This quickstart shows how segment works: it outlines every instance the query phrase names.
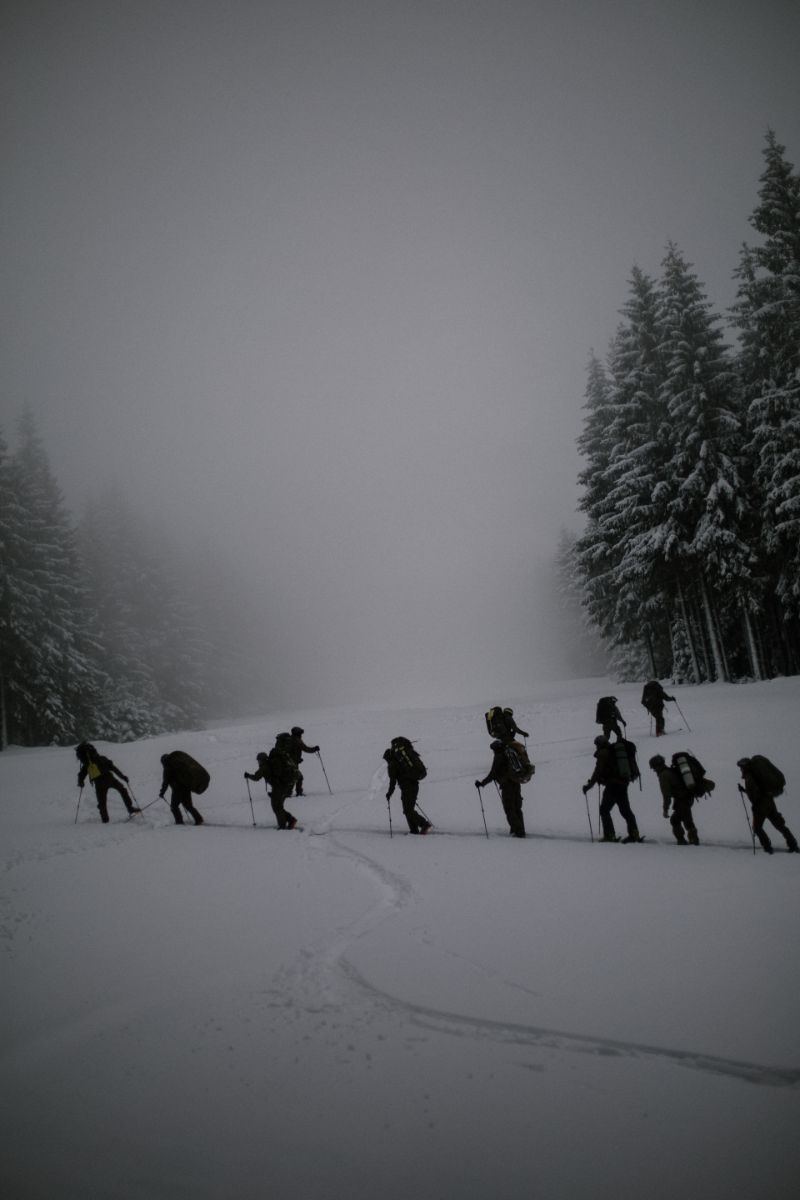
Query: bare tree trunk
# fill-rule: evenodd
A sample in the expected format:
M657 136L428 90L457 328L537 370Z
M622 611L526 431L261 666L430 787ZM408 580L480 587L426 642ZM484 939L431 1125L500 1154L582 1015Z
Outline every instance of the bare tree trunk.
M677 579L677 590L678 600L692 662L695 683L701 683L701 678L694 640L693 633L689 619L687 608L680 579Z
M5 675L0 665L0 750L5 749L8 744L8 733L7 710L6 698Z
M700 588L702 604L709 641L714 662L715 678L719 680L727 681L728 675L717 631L712 605L708 595L705 580L700 576Z
M743 621L748 651L751 667L751 672L754 679L760 681L763 677L759 657L758 650L750 617L746 604L742 600L742 609Z

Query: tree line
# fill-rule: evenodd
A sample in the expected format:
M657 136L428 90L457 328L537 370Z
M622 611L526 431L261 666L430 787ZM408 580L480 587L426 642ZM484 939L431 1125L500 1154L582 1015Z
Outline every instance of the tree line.
M657 280L634 266L621 318L604 361L592 353L588 364L584 425L577 443L585 462L579 476L585 530L558 559L566 587L579 590L589 625L600 634L621 674L691 681L755 679L800 672L800 179L771 130L767 136L757 204L749 220L759 241L743 245L734 277L738 288L726 322L736 333L736 345L729 346L700 281L676 244L668 243Z
M89 502L79 521L73 522L53 473L32 412L27 408L21 416L13 451L0 430L0 749L8 745L68 744L86 738L125 741L183 728L196 728L207 716L240 712L239 703L257 698L258 682L239 645L242 622L230 595L221 597L208 562L194 566L164 535L137 515L118 490L112 488Z

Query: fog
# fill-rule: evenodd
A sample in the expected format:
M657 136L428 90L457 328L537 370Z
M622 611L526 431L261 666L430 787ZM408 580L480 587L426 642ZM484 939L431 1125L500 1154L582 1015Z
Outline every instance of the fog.
M795 164L800 160L800 110L796 64L800 11L795 3L526 2L408 0L43 3L5 0L0 38L4 177L0 421L8 437L21 403L31 403L70 507L111 478L199 555L222 551L256 618L245 632L273 687L288 704L494 699L564 670L553 628L550 564L560 526L576 527L577 436L589 350L606 351L634 262L657 274L667 238L678 241L721 311L734 298L732 275L757 195L765 131L772 126Z

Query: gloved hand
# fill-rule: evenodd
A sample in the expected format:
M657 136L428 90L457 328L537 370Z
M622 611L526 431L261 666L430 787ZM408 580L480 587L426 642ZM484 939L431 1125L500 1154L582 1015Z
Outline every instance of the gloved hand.
M668 820L669 814L668 807L664 807L663 810L663 817Z
M387 792L386 797L387 802L390 801L391 795L391 793Z
M587 784L583 785L582 790L583 794L586 795L591 786L588 782Z
M123 781L127 783L129 782L129 777L123 774L122 777Z

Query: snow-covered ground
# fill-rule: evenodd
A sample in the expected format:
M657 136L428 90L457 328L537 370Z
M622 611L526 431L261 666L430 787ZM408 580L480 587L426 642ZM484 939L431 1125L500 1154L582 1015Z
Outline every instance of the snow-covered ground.
M780 809L800 836L800 680L676 690L691 730L651 740L638 687L587 681L544 686L523 697L487 696L487 703L513 703L538 771L525 792L528 841L510 839L494 788L484 790L488 841L473 781L491 764L481 708L394 712L346 709L270 715L259 721L104 749L129 776L140 804L156 799L164 749L186 748L211 770L212 786L198 803L208 825L175 827L163 800L129 823L113 792L110 825L102 825L86 791L75 823L77 761L71 749L10 750L0 755L2 1038L2 1194L10 1200L132 1200L373 1197L386 1200L648 1197L794 1197L800 1177L800 941L797 934L800 855L753 853L734 764L743 753L766 753L790 780ZM591 773L596 697L615 692L644 767L643 789L631 793L644 845L592 845L581 786ZM258 827L254 829L243 775L281 729L299 722L320 746L333 795L314 756L304 761L308 797L290 802L305 831L278 833L261 784L252 785ZM701 847L675 846L647 758L690 746L718 787L696 810ZM397 800L389 836L382 751L398 732L414 738L430 771L419 797L437 832L427 838L408 837Z

